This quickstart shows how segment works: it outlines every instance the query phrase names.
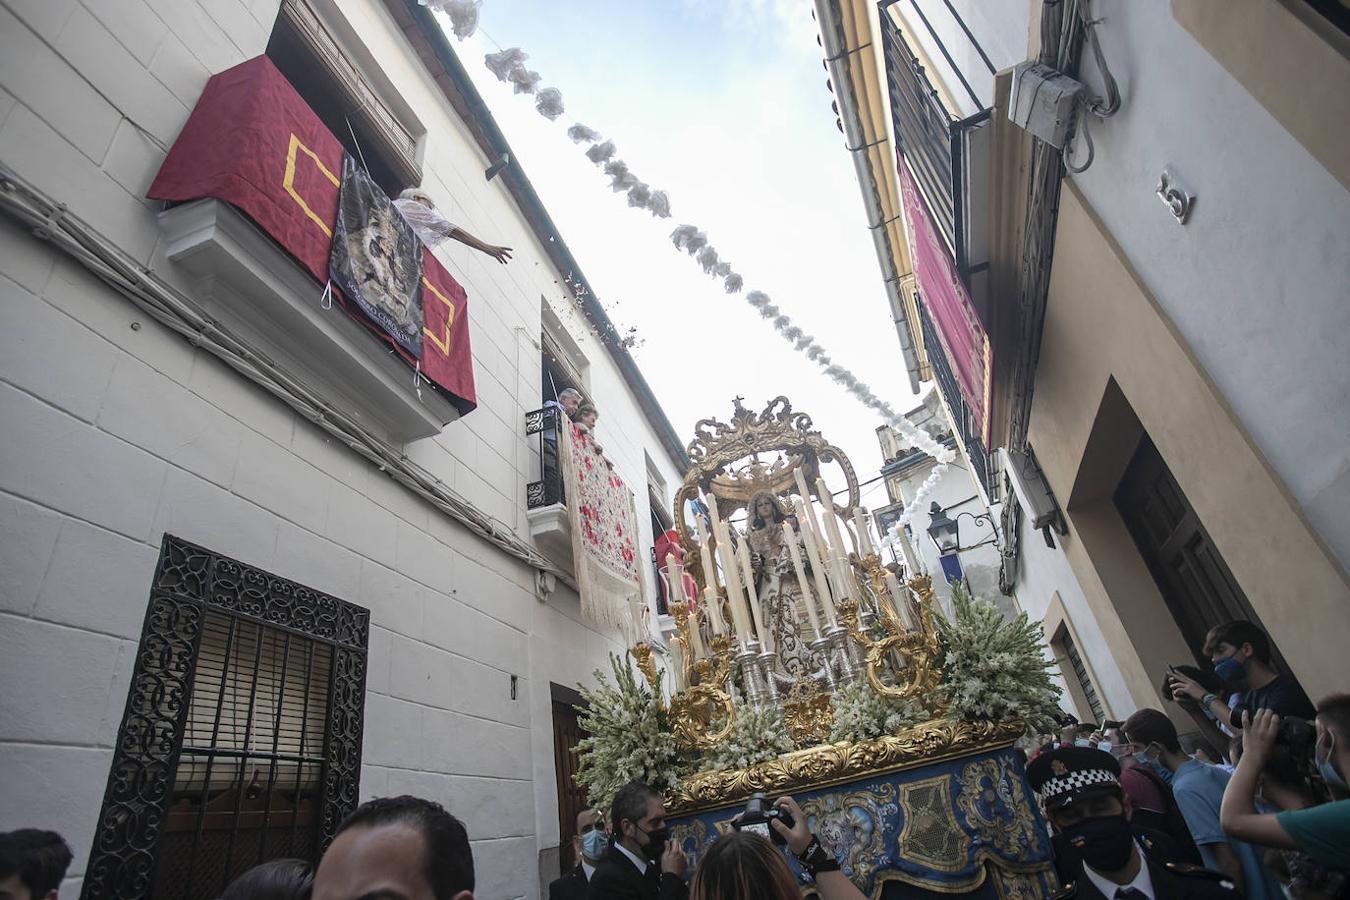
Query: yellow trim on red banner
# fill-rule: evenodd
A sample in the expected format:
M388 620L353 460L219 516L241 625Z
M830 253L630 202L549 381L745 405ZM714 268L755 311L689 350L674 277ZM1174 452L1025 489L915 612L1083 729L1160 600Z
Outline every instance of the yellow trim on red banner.
M340 187L340 180L326 167L315 153L299 141L298 137L291 133L287 154L286 165L282 186L301 208L308 218L318 225L325 235L332 238L331 228L319 217L296 191L293 186L296 167L297 150L303 151L314 163L320 172L336 187Z
M439 338L430 330L424 327L423 333L445 356L449 356L450 338L450 331L455 317L455 309L452 303L427 279L423 276L422 285L447 307L447 313L443 336Z

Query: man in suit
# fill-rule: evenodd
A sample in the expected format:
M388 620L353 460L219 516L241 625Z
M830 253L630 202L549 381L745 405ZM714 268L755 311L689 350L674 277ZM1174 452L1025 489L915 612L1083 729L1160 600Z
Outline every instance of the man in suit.
M573 839L574 855L579 864L549 885L549 900L587 900L588 884L609 845L608 835L604 827L604 822L598 810L589 808L579 813L576 820L576 834Z
M663 803L659 794L642 782L634 781L623 786L616 794L611 807L612 844L600 861L589 883L588 900L686 900L689 890L683 880L686 863L685 855L677 845L669 843Z
M1131 804L1121 788L1119 763L1108 753L1094 748L1069 746L1050 749L1033 759L1026 769L1029 782L1039 796L1055 833L1056 867L1065 886L1053 897L1089 900L1234 900L1243 896L1223 874L1190 865L1165 862L1154 854L1152 842L1137 837L1130 825Z

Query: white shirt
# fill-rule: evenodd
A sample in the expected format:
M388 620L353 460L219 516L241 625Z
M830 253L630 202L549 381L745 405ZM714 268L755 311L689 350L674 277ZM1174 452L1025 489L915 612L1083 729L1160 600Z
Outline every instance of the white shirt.
M640 873L645 875L649 863L644 859L640 858L625 847L621 842L615 841L614 846L618 849L630 860L631 860L638 869Z
M1087 878L1101 893L1108 900L1114 900L1117 891L1121 889L1132 888L1141 892L1150 900L1158 900L1154 891L1148 866L1147 858L1136 840L1135 849L1139 855L1141 864L1139 872L1133 880L1127 884L1121 885L1110 880L1099 874L1086 864L1083 865L1083 871Z
M595 871L595 866L592 865L584 859L583 859L581 864L585 878L589 883Z

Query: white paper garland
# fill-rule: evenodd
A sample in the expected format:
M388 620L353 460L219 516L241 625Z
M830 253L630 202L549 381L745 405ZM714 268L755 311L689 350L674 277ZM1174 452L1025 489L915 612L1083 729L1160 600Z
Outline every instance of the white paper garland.
M915 448L936 460L936 465L906 506L893 532L898 535L900 524L906 523L946 471L956 454L893 409L847 368L836 362L814 338L805 333L760 290L746 292L745 301L758 310L780 335L861 403L876 412ZM640 179L623 160L615 158L617 147L612 139L601 140L601 133L579 122L568 127L567 136L575 143L588 145L584 154L609 177L611 190L627 193L628 206L647 209L654 216L667 219L671 214L669 195ZM541 76L524 65L529 56L517 46L484 56L484 64L499 80L512 84L515 93L536 93L536 110L551 120L556 120L564 110L561 92L555 88L536 89ZM741 293L745 284L744 277L725 262L704 231L691 224L681 224L670 235L673 245L695 259L705 274L720 279L727 294ZM450 15L456 36L462 40L476 28L479 0L419 0ZM469 30L461 35L461 23Z

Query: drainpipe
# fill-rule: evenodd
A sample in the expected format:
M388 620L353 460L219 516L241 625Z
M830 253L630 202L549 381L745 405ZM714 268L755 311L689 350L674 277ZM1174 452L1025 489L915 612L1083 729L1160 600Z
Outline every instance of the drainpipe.
M896 271L894 256L880 203L876 179L867 158L867 148L848 64L849 55L867 50L844 47L842 23L835 0L814 0L814 8L826 57L825 62L831 80L848 150L854 165L863 199L867 220L892 310L900 313L896 323L911 388L915 393L919 391L919 364L914 337L903 314L906 303L901 291L901 275Z

